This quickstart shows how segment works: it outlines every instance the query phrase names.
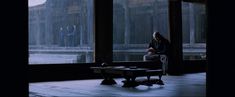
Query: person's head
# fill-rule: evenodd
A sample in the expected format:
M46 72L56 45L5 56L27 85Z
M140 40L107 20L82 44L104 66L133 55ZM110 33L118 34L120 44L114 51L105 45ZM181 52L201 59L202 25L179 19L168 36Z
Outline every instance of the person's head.
M159 32L154 32L153 34L153 38L157 41L161 40L161 36Z

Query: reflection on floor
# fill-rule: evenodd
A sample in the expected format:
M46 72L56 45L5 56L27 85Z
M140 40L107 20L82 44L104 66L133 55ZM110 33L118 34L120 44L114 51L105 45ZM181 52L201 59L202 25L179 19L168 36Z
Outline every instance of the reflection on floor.
M52 82L30 83L29 84L29 96L31 97L38 96L36 97L45 96L97 96L157 96L178 97L185 96L201 97L205 97L206 95L206 73L198 73L194 74L186 74L182 76L163 76L163 80L165 84L164 86L154 85L150 87L141 85L135 88L126 88L120 87L124 84L121 81L125 79L121 78L117 78L115 79L117 83L116 85L100 85L101 80L103 79L83 80L70 81ZM142 78L146 78L144 77L140 77L136 79ZM157 75L156 78L158 78Z

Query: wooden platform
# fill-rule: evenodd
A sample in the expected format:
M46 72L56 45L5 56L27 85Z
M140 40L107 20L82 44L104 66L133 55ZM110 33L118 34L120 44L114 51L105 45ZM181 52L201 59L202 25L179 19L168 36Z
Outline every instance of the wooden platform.
M138 68L135 66L126 67L124 66L107 66L105 67L91 67L92 70L93 68L94 73L97 73L103 76L104 80L100 83L103 85L112 85L117 84L115 80L113 78L114 75L121 75L124 79L125 77L125 81L121 81L124 83L122 87L128 87L126 88L132 87L136 87L140 85L143 85L152 86L152 84L155 84L164 85L164 83L161 79L161 78L163 74L163 70L161 69L154 69L154 70L147 68ZM138 77L143 77L141 76L146 76L147 78L142 80L147 80L145 81L136 81L135 79ZM159 76L159 80L153 80L150 82L151 79L149 78L152 76Z
M198 73L194 74L188 74L181 76L163 76L162 78L164 81L165 85L162 86L158 85L154 85L150 87L148 86L143 85L133 88L123 88L122 85L123 78L117 78L115 79L118 84L112 85L100 85L101 80L103 79L82 80L66 81L49 82L33 83L29 83L29 96L32 97L39 96L37 97L44 96L85 96L89 97L94 96L113 96L117 97L128 96L153 96L176 97L180 97L184 96L191 97L205 97L206 95L206 73ZM158 76L152 76L152 78L158 78Z

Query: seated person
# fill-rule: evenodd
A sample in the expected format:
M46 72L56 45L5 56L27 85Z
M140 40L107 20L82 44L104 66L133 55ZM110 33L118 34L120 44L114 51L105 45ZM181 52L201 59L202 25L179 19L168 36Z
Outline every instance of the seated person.
M147 48L147 53L148 54L144 55L144 61L161 61L163 65L164 73L167 69L167 67L168 63L167 58L169 51L169 41L161 35L160 34L159 32L154 32L153 34L153 38L149 45L148 50Z
M160 59L160 55L166 55L166 56L168 55L169 41L166 39L161 35L160 34L159 32L154 32L153 34L153 38L149 45L148 49L147 50L148 53L144 56L144 61L148 61L146 60L152 61L156 61Z

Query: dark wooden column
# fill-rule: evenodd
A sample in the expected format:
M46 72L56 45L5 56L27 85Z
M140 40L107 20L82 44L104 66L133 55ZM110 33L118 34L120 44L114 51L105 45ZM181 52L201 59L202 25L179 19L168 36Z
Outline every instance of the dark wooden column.
M170 38L171 48L169 58L169 62L168 73L171 74L181 74L183 73L182 56L182 15L181 0L169 0L169 11L170 31Z
M233 14L234 10L234 4L233 2L228 0L226 1L221 2L221 0L206 0L207 16L208 23L207 38L207 42L206 40L207 46L207 77L206 79L207 83L207 91L206 96L209 97L222 96L227 97L225 96L235 97L235 94L233 89L229 89L228 87L235 87L235 79L233 78L235 73L234 67L235 65L234 57L235 53L235 48L234 44L235 40L234 36L235 28L234 30L235 15ZM218 46L218 43L215 43L215 41L219 41L224 46ZM218 81L218 77L220 78Z
M113 12L112 14L113 6L113 1L111 0L95 0L95 62L99 64L103 62L111 63L112 61L112 50L113 44L112 46L113 40L113 33L112 29L113 21Z

